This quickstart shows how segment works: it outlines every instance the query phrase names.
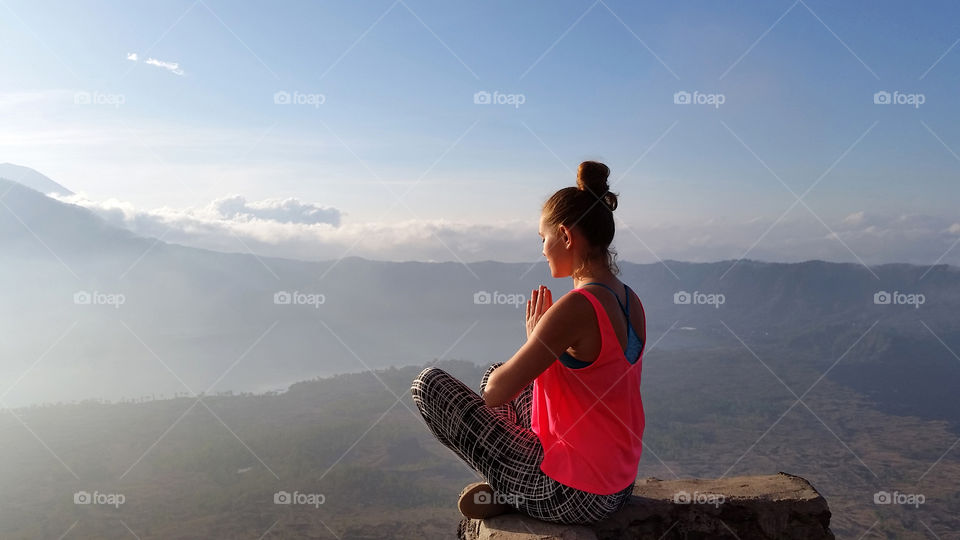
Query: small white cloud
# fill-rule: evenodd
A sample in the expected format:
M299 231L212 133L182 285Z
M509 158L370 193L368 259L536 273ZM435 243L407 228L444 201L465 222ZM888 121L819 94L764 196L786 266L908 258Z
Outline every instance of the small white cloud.
M182 75L184 74L183 70L179 68L179 64L176 62L168 62L156 59L151 57L146 60L145 59L145 63L163 68L177 75Z
M960 234L960 223L953 223L947 230L949 233L954 234Z
M135 52L131 52L133 53L128 53L126 57L127 59L133 61L137 61L138 59L138 54Z

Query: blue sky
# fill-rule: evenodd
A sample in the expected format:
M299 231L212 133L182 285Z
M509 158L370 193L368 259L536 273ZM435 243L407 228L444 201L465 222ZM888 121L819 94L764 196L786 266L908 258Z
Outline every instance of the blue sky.
M138 231L193 245L307 258L334 258L350 247L370 258L441 260L535 260L540 256L536 225L540 205L550 192L575 182L574 169L585 158L607 162L621 199L617 247L627 260L749 258L924 263L960 261L960 221L955 210L960 194L960 136L957 89L960 82L960 33L956 3L796 2L430 2L418 1L261 3L202 1L139 3L104 2L56 3L5 0L0 6L0 161L29 165L83 195L74 200ZM343 213L338 225L224 215L223 198L240 196L255 209L286 199ZM673 103L677 91L723 97L720 105ZM523 104L476 104L473 96L482 91L513 96ZM921 105L873 103L877 91L916 100ZM277 91L323 103L276 104ZM410 189L402 203L391 207L395 194ZM795 196L812 190L785 216ZM92 104L77 103L77 95L92 96ZM209 225L202 236L189 224Z

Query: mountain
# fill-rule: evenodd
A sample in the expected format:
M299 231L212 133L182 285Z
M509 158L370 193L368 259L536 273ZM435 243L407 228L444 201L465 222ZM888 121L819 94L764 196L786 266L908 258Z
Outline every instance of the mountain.
M0 180L0 192L9 191L0 210L0 246L6 261L0 268L0 321L9 331L0 338L0 378L17 382L4 400L10 405L207 391L266 391L311 377L455 357L483 365L509 359L524 341L523 299L542 282L551 288L556 299L570 290L570 281L548 278L544 264L478 262L469 264L373 261L351 256L338 261L310 262L195 249L139 236L110 225L87 209L57 201L26 187ZM643 300L647 318L648 347L659 350L737 351L764 359L788 349L795 361L869 395L890 411L960 423L960 410L946 405L960 379L959 364L950 350L960 350L960 268L943 265L886 264L871 267L814 260L791 264L747 260L692 263L668 260L663 263L639 264L621 261L621 277Z
M18 183L45 194L56 193L63 195L72 195L73 192L42 174L35 170L30 168L9 163L2 163L0 166L0 178L4 178Z

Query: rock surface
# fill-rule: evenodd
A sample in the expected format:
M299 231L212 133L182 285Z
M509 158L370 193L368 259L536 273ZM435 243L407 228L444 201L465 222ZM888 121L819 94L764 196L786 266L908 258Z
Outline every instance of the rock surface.
M651 478L636 481L630 502L622 509L600 522L587 526L578 526L549 523L518 513L505 514L483 520L465 519L460 523L458 534L461 540L530 540L687 539L725 538L734 539L835 539L829 528L831 514L826 501L809 482L800 477L781 472L775 475L730 477L721 479L683 479L668 481Z

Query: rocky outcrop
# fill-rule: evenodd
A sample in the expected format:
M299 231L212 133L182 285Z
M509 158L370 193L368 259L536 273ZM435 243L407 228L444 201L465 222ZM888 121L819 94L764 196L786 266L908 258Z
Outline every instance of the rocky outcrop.
M519 513L510 513L482 520L465 519L460 523L459 536L461 540L546 540L553 539L576 540L639 539L793 539L814 540L835 538L829 527L831 513L825 499L803 478L781 472L775 475L730 477L721 479L683 479L668 481L650 478L636 482L630 502L624 508L602 521L589 526L572 526L545 522Z

